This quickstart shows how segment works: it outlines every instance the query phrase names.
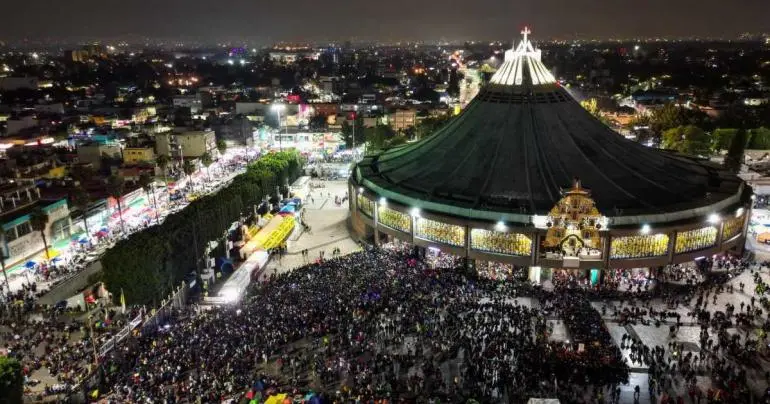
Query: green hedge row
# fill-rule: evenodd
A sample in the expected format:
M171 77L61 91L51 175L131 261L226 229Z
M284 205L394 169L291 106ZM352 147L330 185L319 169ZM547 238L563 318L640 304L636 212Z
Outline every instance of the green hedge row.
M301 157L293 150L266 155L248 166L247 172L236 177L230 185L215 194L205 196L194 201L183 210L170 216L161 224L136 233L119 242L102 256L103 280L117 303L122 289L128 304L157 304L182 282L186 274L196 270L201 265L207 243L212 240L220 240L231 223L252 212L253 207L270 195L275 195L277 186L292 182L301 175L302 165Z

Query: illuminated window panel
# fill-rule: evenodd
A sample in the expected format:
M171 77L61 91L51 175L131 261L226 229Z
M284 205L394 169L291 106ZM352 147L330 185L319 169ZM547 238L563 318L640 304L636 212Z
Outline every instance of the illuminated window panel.
M450 245L463 247L465 244L465 228L462 226L455 225L439 222L423 218L418 218L416 222L415 236L427 240Z
M712 226L678 233L677 234L675 251L677 254L700 250L714 246L716 244L717 232L717 228Z
M374 206L374 202L367 198L361 195L357 195L357 201L360 211L369 217L373 217Z
M472 229L471 234L471 246L474 250L501 254L521 256L528 256L531 254L532 240L525 235L516 233L507 233L482 229Z
M643 235L619 237L612 238L610 256L611 259L628 259L664 256L668 254L669 237L665 234L656 234L654 235Z
M726 241L738 235L742 232L745 217L742 216L737 218L733 218L725 221L723 227L723 241Z
M411 217L408 215L386 207L380 207L378 210L378 222L381 224L396 230L408 233L411 232Z

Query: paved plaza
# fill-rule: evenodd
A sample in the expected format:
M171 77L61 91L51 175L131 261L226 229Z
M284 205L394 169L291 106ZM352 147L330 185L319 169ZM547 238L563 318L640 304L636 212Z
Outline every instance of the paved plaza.
M346 181L312 181L324 185L324 187L311 190L303 205L305 221L311 230L298 229L290 238L287 244L288 252L281 257L275 256L269 263L266 268L265 274L280 273L302 266L315 261L320 258L321 252L327 260L332 257L332 252L335 248L339 248L341 256L360 250L360 246L350 236L347 224L348 212L348 205L347 201L338 205L335 202L335 197L342 199L348 190ZM307 250L307 257L302 255L302 250Z
M359 250L360 246L350 237L347 225L348 210L347 203L335 205L335 196L342 198L348 189L344 181L324 181L325 187L313 190L305 205L305 220L311 230L294 234L288 245L288 253L279 259L273 259L269 264L267 274L285 272L318 259L322 250L328 260L331 256L331 251L338 247L343 255ZM653 320L646 324L621 325L614 315L614 307L628 307L630 303L615 301L593 301L592 306L600 312L607 328L616 344L620 346L624 334L638 339L648 347L663 346L669 353L669 343L682 344L682 354L691 353L696 356L702 349L699 339L700 329L689 314L694 308L695 301L682 301L676 307L657 299L646 301L636 301L632 305L661 311L665 310L679 314L681 325L675 333L669 328L677 323L674 317L656 326ZM640 386L639 403L654 403L659 401L661 396L656 390L651 398L648 390L649 380L647 364L632 361L629 348L621 349L631 370L629 384L621 386L621 403L634 403L634 386ZM734 293L719 292L715 302L710 295L706 309L724 311L727 303L733 304L739 313L741 303L748 307L754 294L754 281L750 270L729 281ZM757 395L767 388L764 372L770 369L770 363L762 358L758 369L748 369L749 385ZM549 339L555 341L570 341L570 335L561 318L549 318L547 322L550 332ZM689 403L688 387L675 381L661 390L675 398L679 395ZM710 375L701 370L696 377L704 395L712 383ZM537 299L521 297L515 299L518 304L529 307L539 307ZM445 377L453 377L456 372L451 361L441 366ZM729 327L727 333L738 336L741 342L745 340L748 331ZM770 275L766 267L762 272L762 278L770 284ZM759 252L758 260L768 259L763 252ZM745 286L743 293L739 287L742 282ZM302 253L307 248L308 259Z
M616 301L593 301L592 305L602 316L605 325L616 345L620 347L626 361L631 369L629 384L621 386L620 403L634 403L634 387L638 385L640 389L639 403L658 403L661 396L656 390L651 397L648 391L649 370L646 364L632 360L631 351L622 343L624 335L634 337L649 347L662 346L669 352L669 343L682 344L682 354L692 353L696 355L704 351L699 339L700 329L689 314L694 308L696 302L682 299L676 307L657 298L647 301L636 301L632 303ZM304 207L304 220L309 228L298 228L291 236L287 246L287 252L281 257L275 256L269 263L264 274L283 273L318 260L323 252L325 259L332 258L332 251L337 248L343 256L362 249L350 235L347 221L349 213L347 202L336 204L335 199L342 200L347 190L346 181L323 181L324 188L315 188L306 200ZM747 271L729 281L735 291L731 293L723 292L716 295L716 301L710 295L706 309L725 311L726 303L736 305L736 313L741 311L741 303L748 307L754 294L754 281L751 271ZM679 314L681 325L675 333L669 328L677 323L673 318L658 325L651 321L647 323L621 324L614 309L630 306L660 311L665 310ZM760 356L758 368L748 370L749 385L757 395L767 388L764 374L770 367L770 363ZM563 319L558 317L548 317L547 324L550 341L570 341L571 337ZM461 349L455 356L440 364L439 368L445 380L450 380L461 375L460 366L466 353ZM689 403L688 387L675 381L661 390L674 398L680 396ZM31 391L39 391L46 385L54 385L56 381L44 368L33 373L32 377L42 382ZM698 384L704 393L712 384L711 375L706 370L699 370L697 377ZM529 297L511 298L509 303L529 307L539 308L540 303L537 299ZM744 341L747 335L754 337L755 330L748 331L732 327L726 330L729 334L738 336L739 341ZM405 340L401 345L393 347L394 351L400 352L414 348L414 340ZM403 370L406 375L422 374L423 370L419 367L409 367ZM69 334L72 341L78 341L83 333L79 330ZM770 272L764 267L761 277L764 281L770 283ZM577 393L589 398L592 392L587 389ZM744 290L740 291L740 283L746 284ZM759 261L768 257L758 254ZM46 345L42 344L37 350L44 350Z

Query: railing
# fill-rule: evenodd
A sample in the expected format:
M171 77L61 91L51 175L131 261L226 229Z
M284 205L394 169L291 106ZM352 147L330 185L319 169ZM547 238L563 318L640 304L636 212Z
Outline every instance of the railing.
M124 327L115 335L102 345L99 351L99 356L102 357L106 356L115 346L127 338L131 333L138 325L142 323L143 313L140 313Z
M103 358L107 355L121 343L130 337L135 329L141 326L141 333L150 333L156 331L158 326L164 322L171 314L173 310L181 308L185 305L189 289L185 282L180 287L167 298L163 300L160 307L148 316L144 308L143 310L114 336L100 347L99 352L99 359ZM77 403L89 401L89 393L98 387L99 381L99 376L102 371L103 364L100 363L97 367L75 385L66 393L67 397L66 402Z
M19 198L13 197L2 197L2 203L0 203L0 212L7 213L27 206L40 200L40 198L34 197L29 197L24 196Z
M184 308L190 287L185 282L180 287L167 298L162 301L160 307L152 312L149 317L145 318L141 330L143 334L153 332L170 317L174 309L179 309Z

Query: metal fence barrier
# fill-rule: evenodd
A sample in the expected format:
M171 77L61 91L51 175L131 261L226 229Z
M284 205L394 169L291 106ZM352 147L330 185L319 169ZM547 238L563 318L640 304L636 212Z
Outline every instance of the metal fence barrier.
M172 314L174 310L184 308L190 288L184 283L166 299L164 299L158 309L154 309L148 314L144 309L115 335L102 345L99 350L99 359L104 358L116 347L131 336L134 330L141 326L141 334L155 333L161 325L165 323ZM104 371L102 363L78 383L69 390L65 402L74 403L84 403L89 401L91 392L99 388L100 379L100 373Z

